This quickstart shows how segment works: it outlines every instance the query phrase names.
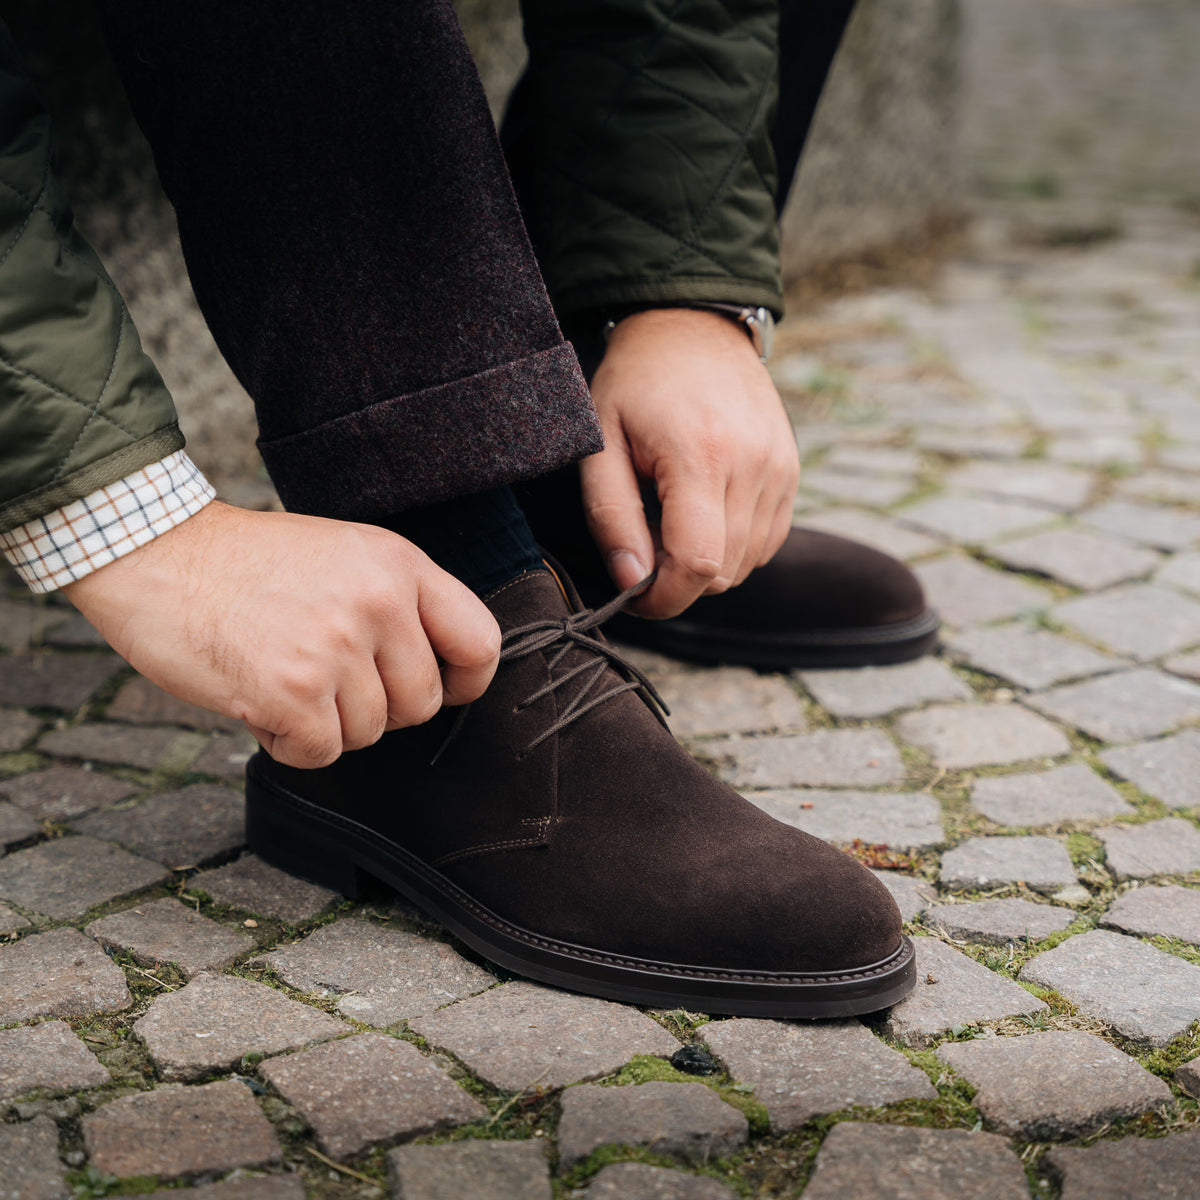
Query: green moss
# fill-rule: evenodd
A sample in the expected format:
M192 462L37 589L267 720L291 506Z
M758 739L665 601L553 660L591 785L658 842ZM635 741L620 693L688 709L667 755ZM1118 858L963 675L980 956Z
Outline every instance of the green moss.
M713 1090L725 1101L746 1115L752 1137L766 1135L771 1128L767 1109L753 1097L752 1089L734 1082L726 1073L710 1076L695 1076L678 1071L665 1059L639 1054L618 1071L598 1082L605 1086L634 1085L649 1082L701 1083Z
M1153 946L1195 965L1200 965L1200 947L1178 939L1158 935L1147 939Z
M1100 864L1106 861L1106 852L1102 842L1091 834L1080 832L1074 832L1067 835L1066 842L1066 849L1073 863L1078 867L1084 867L1090 862Z
M584 1186L595 1174L608 1165L625 1162L637 1162L669 1169L677 1174L682 1173L680 1164L676 1159L654 1154L642 1147L619 1145L610 1145L599 1148L586 1158L562 1173L554 1182L555 1197L564 1196ZM754 1195L747 1182L736 1174L736 1169L722 1159L700 1165L692 1164L684 1170L694 1175L716 1179L734 1190L737 1195L747 1197Z
M92 1166L88 1166L82 1170L69 1172L66 1177L75 1200L93 1200L112 1195L131 1195L148 1194L160 1189L160 1184L156 1176L132 1176L119 1179Z

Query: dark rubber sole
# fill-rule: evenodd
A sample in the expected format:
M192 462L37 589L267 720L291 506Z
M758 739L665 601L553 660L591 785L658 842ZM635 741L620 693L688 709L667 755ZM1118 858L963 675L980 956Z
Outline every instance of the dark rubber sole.
M940 623L936 612L931 609L908 621L881 626L824 630L790 631L776 633L719 627L688 620L686 616L662 620L639 619L622 613L610 619L604 630L614 641L637 645L679 659L707 665L734 665L766 670L835 668L890 664L916 659L934 648Z
M903 998L915 984L914 950L906 937L888 959L853 971L783 974L739 972L629 958L555 940L514 925L493 913L432 867L371 829L295 796L262 777L252 763L247 773L246 830L249 848L270 864L353 898L369 894L378 880L416 904L480 955L507 969L543 983L637 1005L746 1016L812 1018L861 1015L885 1009Z

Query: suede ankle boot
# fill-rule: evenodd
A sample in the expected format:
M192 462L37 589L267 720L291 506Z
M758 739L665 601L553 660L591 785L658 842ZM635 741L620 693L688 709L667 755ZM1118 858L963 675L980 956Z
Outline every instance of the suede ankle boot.
M354 897L379 880L419 905L481 956L532 979L625 1002L752 1016L817 1017L862 1014L894 1004L914 986L913 951L889 892L860 863L818 839L778 822L716 780L682 749L656 714L647 684L596 631L608 612L586 610L549 570L533 570L484 597L505 635L500 668L486 694L466 709L447 709L426 725L387 734L375 745L311 772L280 765L260 751L248 765L247 836L253 850L269 862Z
M775 670L850 667L908 661L927 653L936 644L939 622L912 570L893 557L850 539L808 529L794 527L770 563L752 572L742 584L720 595L700 597L682 615L664 620L649 620L625 613L617 614L607 627L612 638L688 661ZM611 592L613 585L586 526L575 466L520 485L516 488L535 537L567 569L587 604L595 605Z

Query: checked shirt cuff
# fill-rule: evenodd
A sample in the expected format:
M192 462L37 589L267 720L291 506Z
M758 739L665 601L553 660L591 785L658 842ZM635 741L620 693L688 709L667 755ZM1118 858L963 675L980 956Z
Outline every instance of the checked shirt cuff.
M33 592L48 593L82 578L170 530L205 507L215 496L215 491L183 450L179 451L73 503L0 534L0 550Z

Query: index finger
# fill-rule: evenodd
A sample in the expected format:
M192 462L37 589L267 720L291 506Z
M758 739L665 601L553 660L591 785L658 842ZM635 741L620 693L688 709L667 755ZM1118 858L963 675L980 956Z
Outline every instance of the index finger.
M694 478L673 486L664 486L660 493L662 508L661 532L663 553L655 583L633 606L640 615L659 618L678 615L709 588L721 574L725 555L726 523L724 478L715 476L705 478Z
M431 646L440 661L444 703L451 705L467 703L479 697L485 691L496 671L501 642L501 632L493 615L478 597L454 577L436 568L418 582L417 606L419 619Z

